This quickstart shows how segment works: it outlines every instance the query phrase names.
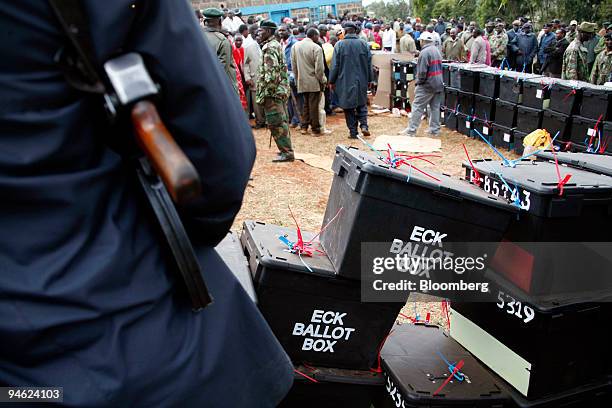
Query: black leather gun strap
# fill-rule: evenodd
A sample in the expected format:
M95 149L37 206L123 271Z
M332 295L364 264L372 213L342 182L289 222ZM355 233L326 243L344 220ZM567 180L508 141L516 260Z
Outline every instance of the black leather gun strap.
M79 55L78 64L78 69L82 75L92 87L91 92L104 93L105 89L104 83L101 79L95 67L94 49L91 38L88 21L81 0L48 0L53 10L65 33L69 39L73 50Z

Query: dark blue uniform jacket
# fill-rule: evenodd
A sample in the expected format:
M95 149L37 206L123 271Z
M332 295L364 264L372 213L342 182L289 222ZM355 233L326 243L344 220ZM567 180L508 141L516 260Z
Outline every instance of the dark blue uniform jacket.
M107 143L109 137L130 138L129 130L108 130L99 99L74 91L67 84L52 57L66 40L46 0L0 0L0 261L0 385L64 386L64 403L69 406L223 407L274 406L291 385L292 369L288 359L254 305L213 249L229 228L239 208L255 155L254 141L239 102L204 38L187 1L149 0L84 0L99 64L118 52L133 51L143 54L153 78L161 84L165 96L159 106L160 115L196 167L203 183L203 198L180 212L192 235L214 303L198 314L191 313L189 303L178 298L175 281L133 171Z

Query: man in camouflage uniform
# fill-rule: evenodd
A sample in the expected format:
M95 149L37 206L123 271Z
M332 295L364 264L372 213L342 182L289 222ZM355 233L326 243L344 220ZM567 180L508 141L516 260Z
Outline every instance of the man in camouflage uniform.
M508 41L508 36L504 29L504 23L500 22L496 24L495 32L489 36L490 47L491 51L491 65L495 67L499 67L504 58L506 58L507 49Z
M588 81L589 75L587 58L588 50L583 44L594 36L595 24L587 22L582 22L578 28L578 32L577 36L570 44L566 50L563 57L562 75L562 79Z
M236 94L239 93L237 84L236 69L233 57L233 53L231 44L222 31L221 20L223 16L223 12L219 9L215 8L208 8L203 11L204 21L205 26L203 29L205 38L217 56Z
M261 40L262 51L261 64L258 71L259 81L256 94L256 103L263 105L267 125L275 141L280 153L273 161L278 162L294 161L294 156L289 131L287 107L287 103L290 92L287 67L282 47L274 35L278 26L272 21L263 21L257 33Z
M590 82L596 85L602 85L607 82L609 78L612 71L612 32L609 32L604 36L606 49L600 52L597 56L590 76Z

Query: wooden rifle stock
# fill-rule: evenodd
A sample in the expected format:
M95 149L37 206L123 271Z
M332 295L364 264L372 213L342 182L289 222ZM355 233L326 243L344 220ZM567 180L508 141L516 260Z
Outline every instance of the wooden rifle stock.
M131 116L138 142L156 171L162 180L174 202L178 204L186 203L198 197L201 193L201 185L198 173L190 161L172 137L161 120L155 106L150 101L140 101L133 106Z

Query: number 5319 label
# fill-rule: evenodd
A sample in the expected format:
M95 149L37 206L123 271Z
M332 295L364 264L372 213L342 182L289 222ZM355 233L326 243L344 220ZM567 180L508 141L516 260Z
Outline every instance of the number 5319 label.
M504 310L509 314L523 320L524 323L528 323L534 319L535 315L534 309L530 306L522 303L511 296L501 291L498 291L498 303L496 304L500 309Z

